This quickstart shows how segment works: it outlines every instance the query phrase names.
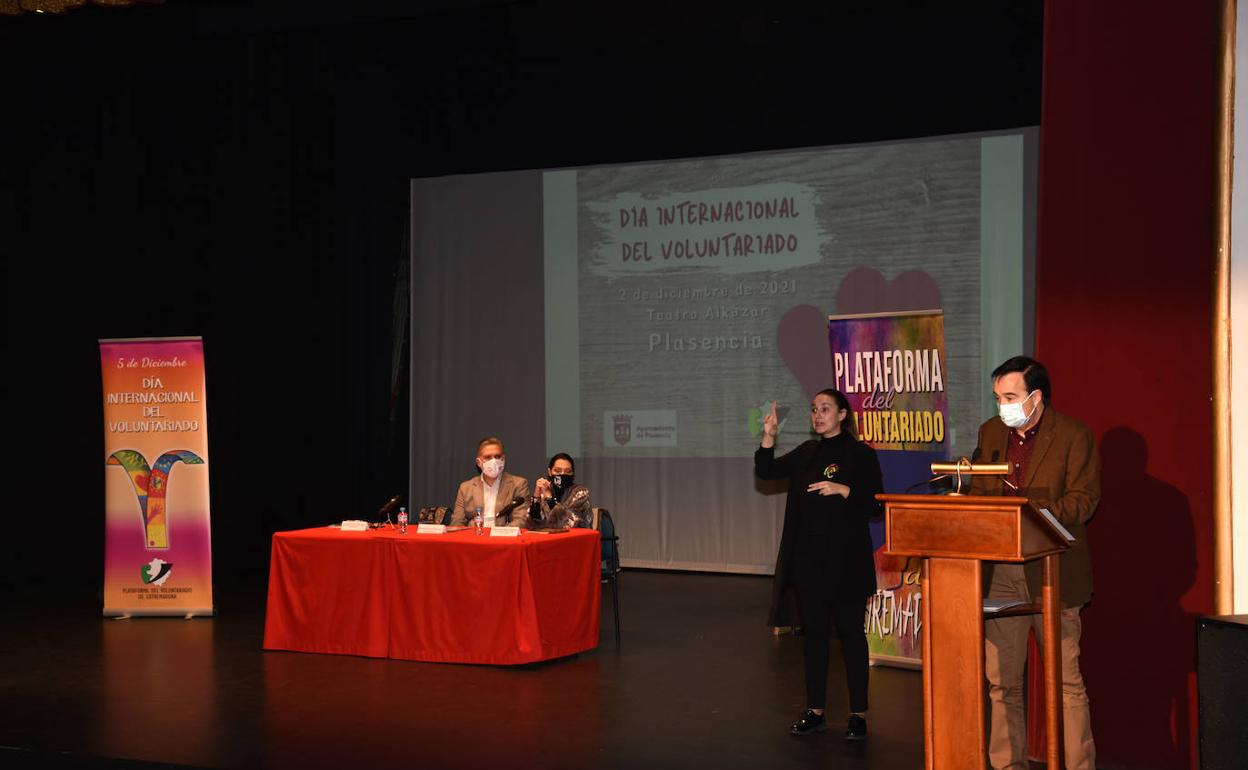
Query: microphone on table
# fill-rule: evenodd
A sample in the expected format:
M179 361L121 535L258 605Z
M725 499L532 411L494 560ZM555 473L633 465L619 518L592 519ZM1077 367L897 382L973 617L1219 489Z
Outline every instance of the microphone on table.
M509 523L511 522L515 508L524 503L526 499L523 495L517 495L499 511L495 515L496 521L501 519Z
M388 500L377 512L377 516L384 516L387 524L392 524L390 516L392 512L396 510L404 504L404 499L403 495L395 495Z

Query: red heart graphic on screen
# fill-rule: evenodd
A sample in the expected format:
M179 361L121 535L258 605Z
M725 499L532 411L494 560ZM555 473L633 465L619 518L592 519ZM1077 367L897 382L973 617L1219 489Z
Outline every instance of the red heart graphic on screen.
M836 314L870 313L940 309L940 292L934 279L924 271L913 270L900 273L891 281L887 281L879 271L869 267L860 267L848 272L838 288L836 298Z
M931 276L920 270L905 271L889 282L879 271L869 267L859 267L849 272L841 282L836 295L836 314L848 314L940 309L940 290ZM828 343L827 314L812 305L797 305L786 312L777 326L777 347L781 357L809 397L832 384L832 375Z
M826 314L812 305L799 305L788 310L781 319L777 328L777 347L781 357L801 385L808 397L813 397L815 393L830 386L833 374L830 360Z

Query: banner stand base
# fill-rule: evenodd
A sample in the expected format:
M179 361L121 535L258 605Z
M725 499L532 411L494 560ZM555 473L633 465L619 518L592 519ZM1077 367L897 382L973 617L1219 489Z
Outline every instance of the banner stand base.
M103 611L103 617L119 618L138 617L211 617L215 615L215 607L201 608L186 608L148 609L143 610L110 608L105 607Z

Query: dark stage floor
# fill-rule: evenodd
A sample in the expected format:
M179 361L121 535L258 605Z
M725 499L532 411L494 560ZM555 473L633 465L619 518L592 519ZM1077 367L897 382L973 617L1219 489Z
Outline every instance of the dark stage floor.
M802 708L801 639L775 636L764 626L771 582L760 577L629 571L621 577L623 644L613 642L609 595L604 596L602 647L574 658L521 668L432 664L281 652L262 652L263 592L217 597L217 618L101 620L97 608L10 611L0 635L3 660L0 682L0 763L7 767L130 768L155 763L221 768L528 768L916 768L922 766L921 678L918 672L885 668L872 669L869 741L848 745L839 734L846 703L838 652L834 649L829 705L835 729L804 739L788 735L787 726Z

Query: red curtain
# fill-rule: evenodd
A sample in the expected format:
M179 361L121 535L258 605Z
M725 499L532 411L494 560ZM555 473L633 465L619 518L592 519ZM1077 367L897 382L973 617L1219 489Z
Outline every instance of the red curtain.
M1036 297L1037 357L1048 365L1053 381L1053 407L1085 420L1097 435L1103 466L1103 497L1089 532L1095 572L1095 598L1083 615L1082 667L1090 696L1099 763L1148 768L1196 768L1195 616L1213 611L1211 378L1216 5L1210 0L1052 0L1046 2Z

